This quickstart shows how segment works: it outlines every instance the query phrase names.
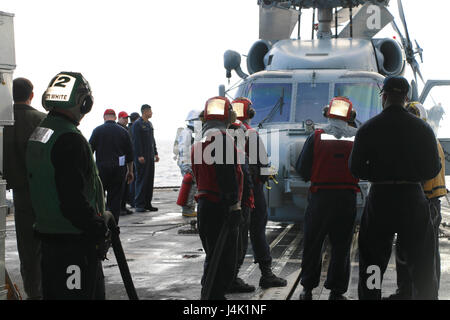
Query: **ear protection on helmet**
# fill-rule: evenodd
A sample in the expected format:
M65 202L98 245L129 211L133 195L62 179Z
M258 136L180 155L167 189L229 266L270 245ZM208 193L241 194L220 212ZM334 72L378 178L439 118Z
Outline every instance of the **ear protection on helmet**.
M45 90L43 94L42 93L41 103L44 108L46 111L50 111L51 107L50 109L46 103L46 98L45 100L46 92Z
M199 119L203 124L205 122L204 115L204 110L202 110L199 115Z
M238 119L242 121L244 121L248 119L252 119L255 115L255 109L251 107L252 103L251 100L245 97L239 97L235 99L232 101L233 109L234 110L238 113Z
M237 114L230 106L229 113L229 119L230 123L235 123L237 119Z
M325 106L323 109L323 112L322 113L325 118L327 118L328 110L329 110L329 106Z
M86 114L91 111L93 104L93 98L89 83L87 81L83 76L82 79L82 83L83 85L78 88L77 93L77 99L76 103L80 106L80 113L82 114Z
M253 107L249 107L248 110L248 118L251 119L255 116L256 112L254 108Z
M354 122L356 119L357 114L355 110L352 110L351 113L350 117L349 122Z
M91 111L93 104L93 97L91 94L90 90L86 88L79 88L77 92L78 97L77 98L77 103L80 107L80 113L82 114L86 114Z

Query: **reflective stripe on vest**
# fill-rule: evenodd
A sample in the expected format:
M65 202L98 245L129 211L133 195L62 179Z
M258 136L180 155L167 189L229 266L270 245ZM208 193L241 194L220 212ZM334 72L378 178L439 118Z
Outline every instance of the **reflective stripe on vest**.
M31 136L27 146L27 152L26 159L30 192L32 204L36 217L35 227L38 232L48 234L81 234L81 230L75 227L61 212L59 198L56 185L54 168L51 159L51 154L54 144L61 135L67 133L81 134L77 128L70 121L56 116L48 115L34 132ZM102 214L104 211L104 197L103 190L96 166L92 156L91 163L92 171L85 182L83 193L86 199L92 207ZM85 140L86 145L89 147L89 143ZM66 183L70 184L70 180Z

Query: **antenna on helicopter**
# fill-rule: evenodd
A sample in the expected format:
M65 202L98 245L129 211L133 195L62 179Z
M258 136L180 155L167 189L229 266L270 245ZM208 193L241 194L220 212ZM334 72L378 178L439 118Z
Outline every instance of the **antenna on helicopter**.
M335 8L335 15L334 13L335 17L334 17L335 19L335 38L338 38L338 10L336 6Z
M299 7L298 11L299 9L298 22L298 40L302 39L301 38L301 20L302 10L302 6L299 6Z
M350 25L350 38L353 38L353 16L352 12L353 10L352 5L350 5L349 10L350 22L349 27Z

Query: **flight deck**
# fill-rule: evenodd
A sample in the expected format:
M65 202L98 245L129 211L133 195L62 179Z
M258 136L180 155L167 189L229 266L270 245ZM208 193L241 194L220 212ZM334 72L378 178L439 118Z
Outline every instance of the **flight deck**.
M143 300L199 300L201 287L200 283L205 255L198 235L193 228L195 219L183 217L180 212L180 208L175 204L178 194L178 189L174 188L155 189L153 204L159 208L158 212L136 213L120 217L121 240L139 298ZM259 266L253 263L253 256L250 240L248 251L239 275L245 281L257 288L255 292L228 294L226 299L233 300L297 300L302 289L299 283L303 245L303 228L301 224L278 223L269 221L266 232L273 260L272 266L274 273L288 280L287 287L262 290L258 285L260 274ZM450 229L445 226L450 220L450 207L445 198L442 198L442 218L440 245L442 274L440 285L439 299L450 299ZM16 283L23 298L26 299L20 274L13 214L7 216L6 251L6 267L12 280ZM106 288L106 299L111 300L124 300L128 299L112 249L109 250L108 259L103 264ZM351 274L347 298L357 300L358 268L358 255L357 232L354 233L351 254ZM324 286L329 259L329 247L326 240L323 249L323 261L320 285L313 292L313 300L327 300L329 292ZM392 294L396 288L395 260L392 254L383 282L383 297Z

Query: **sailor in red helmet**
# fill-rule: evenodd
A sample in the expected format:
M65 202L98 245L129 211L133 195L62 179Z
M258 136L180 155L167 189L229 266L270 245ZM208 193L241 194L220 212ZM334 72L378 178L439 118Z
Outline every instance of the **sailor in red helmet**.
M349 170L348 161L353 145L353 140L357 130L349 125L356 117L356 113L352 108L352 103L347 98L337 97L332 99L328 107L324 107L324 116L329 119L329 124L322 129L317 129L308 138L297 161L296 170L305 182L311 181L308 203L304 220L304 247L302 263L301 280L303 291L300 296L300 300L312 300L312 289L318 286L321 272L322 248L325 237L328 235L331 246L331 259L328 270L327 279L324 286L331 291L329 300L345 300L344 294L348 288L350 269L350 250L356 215L356 193L360 192L358 184L359 180L353 177Z
M245 283L244 280L238 277L239 271L244 262L248 247L250 216L250 212L254 209L253 182L249 170L249 161L248 156L245 152L247 139L246 138L246 133L247 129L238 118L235 122L230 125L229 131L235 140L239 156L241 156L243 160L241 164L244 179L243 182L243 191L241 204L241 219L239 225L237 255L237 260L235 276L227 292L228 293L251 292L255 291L255 286Z
M269 162L265 147L257 132L250 125L250 121L255 115L255 110L252 106L251 100L245 97L238 97L232 101L233 110L236 112L238 120L242 122L243 127L246 131L246 145L245 150L249 163L249 173L251 178L252 192L251 199L252 205L250 215L250 222L249 226L250 238L254 254L254 261L259 264L261 272L261 277L258 285L265 289L272 287L283 287L287 285L287 281L275 275L272 271L272 258L266 236L266 227L268 219L267 205L264 193L264 182L268 180L268 176L263 174L263 168L268 166ZM254 287L246 283L237 276L229 289L233 292L249 292L254 291Z
M229 125L235 121L236 116L228 99L224 97L213 97L206 102L203 117L204 122L202 130L203 139L193 145L191 153L192 170L197 183L198 191L195 198L198 203L197 220L199 233L206 255L204 265L204 271L202 279L202 300L225 300L225 293L234 277L237 254L238 225L241 218L241 204L243 184L243 175L241 167L236 161L237 153L233 138L226 131Z

